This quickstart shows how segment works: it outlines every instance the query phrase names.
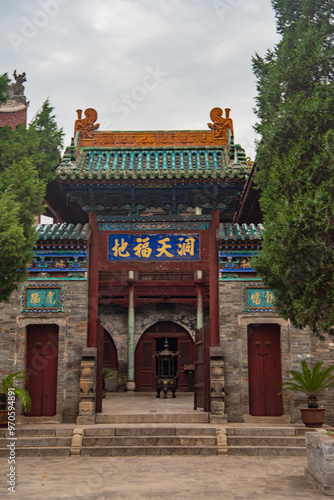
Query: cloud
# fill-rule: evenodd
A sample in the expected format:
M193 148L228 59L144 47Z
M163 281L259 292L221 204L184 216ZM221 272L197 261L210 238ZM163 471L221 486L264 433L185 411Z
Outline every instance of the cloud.
M253 124L256 120L253 110L256 91L250 58L257 52L263 54L278 41L270 0L255 0L248 2L237 0L125 0L39 0L3 3L0 24L2 55L1 73L7 72L11 75L14 69L27 72L26 95L30 101L29 116L33 116L49 95L60 125L65 128L67 144L71 139L77 108L95 107L101 123L116 130L175 129L206 129L210 111L215 106L230 107L235 129L235 140L246 148L246 154L255 157ZM158 68L165 75L155 86L153 79L149 79L147 67L154 71ZM127 113L119 111L121 105L125 106L124 96L130 96ZM17 37L15 46L13 35Z

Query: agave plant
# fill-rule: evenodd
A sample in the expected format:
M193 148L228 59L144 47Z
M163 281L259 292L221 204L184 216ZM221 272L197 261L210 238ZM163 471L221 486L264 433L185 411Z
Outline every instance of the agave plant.
M25 413L27 413L31 406L31 397L26 389L20 387L16 387L16 380L27 380L27 374L21 370L20 372L12 373L7 376L7 377L2 379L0 383L0 393L6 395L7 400L9 389L13 389L16 396L17 396L21 399Z
M324 362L316 362L311 371L305 360L301 361L302 371L291 370L287 372L292 376L290 380L278 385L281 388L280 395L283 391L290 390L302 392L308 395L308 408L318 408L318 400L317 395L326 389L334 387L334 376L332 373L334 369L334 364L326 368L322 368Z

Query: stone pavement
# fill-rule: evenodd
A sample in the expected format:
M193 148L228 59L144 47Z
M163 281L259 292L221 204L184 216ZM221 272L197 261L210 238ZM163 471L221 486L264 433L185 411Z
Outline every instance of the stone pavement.
M119 499L134 500L138 499L211 500L222 499L227 500L266 499L270 500L283 499L320 499L324 497L304 475L304 469L306 465L306 457L279 458L224 456L210 457L111 457L23 458L18 459L16 465L16 486L15 493L7 491L6 474L9 470L7 459L0 459L0 498L10 498L23 500L74 499L100 500Z
M216 456L171 456L103 457L27 458L17 458L16 463L16 482L15 493L7 490L9 467L7 458L0 458L0 499L33 500L73 499L104 500L170 499L177 500L233 500L320 499L325 497L305 476L306 457L256 457L221 455ZM140 394L126 396L110 394L103 404L103 412L111 414L152 413L194 413L192 395L185 394L174 399L157 399L152 395ZM49 426L28 422L19 426L28 428ZM53 424L53 427L61 427L66 424Z
M106 398L103 401L102 412L108 414L135 414L160 413L165 413L169 414L178 413L186 414L193 413L203 413L203 409L194 410L194 397L193 393L176 393L176 398L172 398L170 392L166 398L161 397L157 399L155 393L128 393L108 393Z

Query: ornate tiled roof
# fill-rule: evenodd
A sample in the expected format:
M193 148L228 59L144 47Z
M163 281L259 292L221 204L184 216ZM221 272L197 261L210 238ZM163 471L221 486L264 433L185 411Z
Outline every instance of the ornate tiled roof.
M127 179L182 178L244 178L249 172L246 163L228 163L226 149L214 147L195 147L173 148L166 148L142 148L138 149L128 148L112 148L106 149L98 148L92 149L82 148L77 163L63 162L57 171L61 179Z
M38 233L38 240L88 240L91 233L91 227L88 223L83 226L80 224L68 224L65 223L61 224L40 224L35 228Z
M220 224L217 233L217 237L218 241L241 240L241 241L248 240L262 240L264 233L264 227L261 223L256 226L255 224L241 224L243 225L226 223L224 224Z
M98 131L99 124L95 124L97 113L92 107L85 110L85 118L82 118L82 111L78 109L78 118L75 123L75 138L66 150L61 164L56 171L61 180L87 180L92 181L109 180L162 179L226 179L235 178L244 179L249 173L249 167L244 149L238 144L234 144L233 131L233 122L229 115L230 109L225 109L226 118L221 108L213 108L209 116L213 122L208 124L210 130L136 131Z

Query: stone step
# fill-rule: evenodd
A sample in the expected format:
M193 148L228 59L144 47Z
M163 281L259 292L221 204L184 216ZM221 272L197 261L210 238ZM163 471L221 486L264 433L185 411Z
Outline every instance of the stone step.
M71 437L37 437L33 436L31 437L21 437L15 440L16 447L44 447L65 446L71 446L71 441L72 441ZM0 448L6 448L11 439L0 438Z
M143 424L141 425L130 425L127 427L89 427L84 429L83 435L88 437L91 436L133 436L189 436L187 435L196 436L216 436L216 428L209 425L206 427L199 427L191 426L193 427L179 426L165 426L164 424L151 426Z
M99 437L84 437L82 443L82 447L121 447L136 447L141 446L150 447L154 446L158 447L165 446L216 446L216 438L207 436L206 437L192 436L164 436L162 437L142 436L136 435L138 436L131 436L127 437L123 436Z
M53 428L54 427L46 428L21 428L17 426L14 432L16 438L23 437L71 437L73 433L73 426L69 427L65 427ZM5 430L4 437L10 437L9 431Z
M305 438L306 437L285 436L227 436L227 446L268 446L279 447L306 447Z
M205 423L209 423L210 414L202 412L203 413L175 414L136 414L96 414L96 424L115 424L138 423Z
M15 451L15 458L26 457L59 457L70 456L70 446L63 447L65 446L47 447L40 447L37 445L33 447L17 447ZM9 454L8 453L8 449L0 448L0 457L3 458L3 457L8 458Z
M262 427L257 426L257 427L226 427L226 433L229 437L231 435L240 436L305 436L305 432L313 431L315 430L304 427Z
M227 455L260 456L307 456L307 451L306 447L294 447L272 446L228 446L227 451Z
M117 446L113 447L83 447L81 450L81 456L145 456L149 455L156 456L179 455L218 455L218 451L216 446L175 446L132 446L130 447Z

